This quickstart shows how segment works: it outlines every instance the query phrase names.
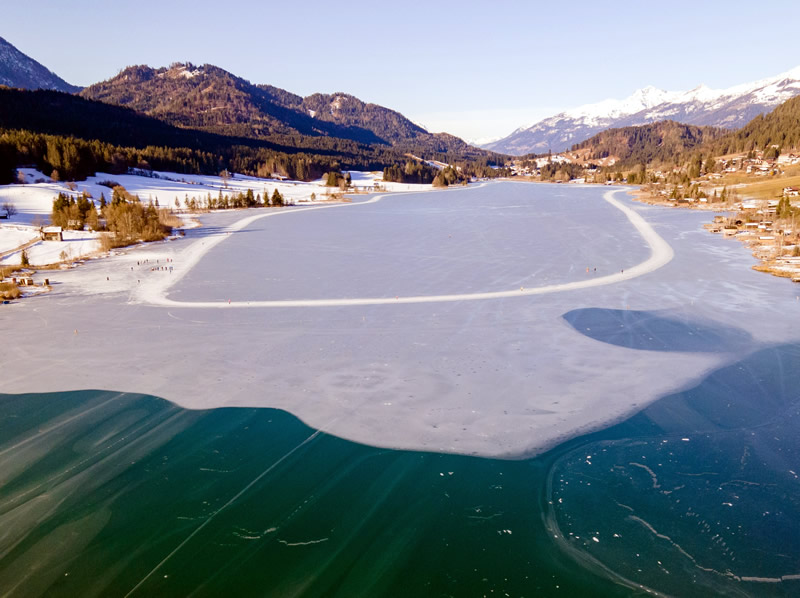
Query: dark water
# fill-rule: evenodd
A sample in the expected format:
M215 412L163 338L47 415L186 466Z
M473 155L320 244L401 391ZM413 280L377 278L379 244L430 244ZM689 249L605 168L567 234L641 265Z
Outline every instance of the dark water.
M202 596L231 595L284 596L586 596L631 595L641 585L672 595L798 595L800 566L800 346L777 346L712 373L695 387L661 400L626 422L570 443L537 459L507 461L371 448L319 433L284 412L268 409L185 410L154 397L96 391L42 395L0 395L0 593L15 596Z
M24 596L207 596L230 595L275 596L454 596L613 595L616 586L583 572L552 543L542 522L547 460L505 461L371 448L318 433L284 412L268 409L225 409L189 412L155 397L91 391L45 395L0 395L0 424L3 430L0 467L0 593Z
M550 473L548 496L549 527L565 550L586 568L635 587L638 583L671 595L800 596L800 392L800 347L793 345L768 348L713 373L694 388L663 399L626 422L585 440L579 447L557 459Z

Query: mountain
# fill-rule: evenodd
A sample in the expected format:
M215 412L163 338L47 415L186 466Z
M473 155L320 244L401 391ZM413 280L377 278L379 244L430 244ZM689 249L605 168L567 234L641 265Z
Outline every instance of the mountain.
M744 126L755 117L800 94L800 67L777 76L721 90L714 90L702 85L688 92L668 92L651 86L637 91L625 100L612 99L563 112L526 127L521 127L505 138L481 147L494 151L515 155L563 151L605 129L645 124L668 119L688 124L736 129Z
M79 91L80 87L71 85L53 73L36 61L21 52L14 46L0 36L0 85L26 89L41 89L56 90L71 93Z
M230 138L195 130L178 128L159 120L136 112L130 109L85 99L75 95L51 90L26 90L0 87L0 130L22 129L31 132L100 141L116 145L143 148L149 145L169 147L183 147L197 149L211 148L231 143Z
M710 144L706 150L716 156L753 150L765 150L774 145L784 151L800 149L800 96L788 100L767 114L759 115L744 127L736 131L730 132L722 138Z
M218 134L263 140L281 136L284 140L303 137L331 137L373 145L383 145L402 149L435 152L457 151L466 155L489 155L485 151L477 149L452 136L431 134L397 112L375 104L366 103L346 93L314 94L305 98L282 89L268 85L255 85L216 66L175 63L158 69L143 65L126 68L113 78L90 86L79 92L82 97L129 108L179 127L197 129Z
M186 148L214 154L247 153L246 148L261 149L288 154L303 154L336 160L351 168L382 168L387 165L405 161L402 150L384 145L372 145L335 137L292 136L276 134L264 139L224 135L203 130L176 126L126 107L86 99L76 95L47 90L27 90L0 87L0 135L6 130L23 130L33 133L77 138L119 146L142 149L152 145L170 148ZM463 159L464 155L455 155L454 159Z
M98 171L120 174L131 168L162 170L192 174L216 174L225 168L244 174L264 177L276 173L293 179L312 180L332 170L379 170L391 165L404 164L407 159L399 149L381 145L370 145L332 137L296 137L283 142L282 135L261 140L223 135L195 129L178 127L127 108L85 99L76 95L50 90L26 90L0 86L0 181L11 182L15 167L32 164L47 174L57 170L60 180L80 180Z
M572 151L578 153L587 161L597 160L613 157L616 166L623 168L644 164L650 166L657 164L671 163L695 148L722 138L727 134L726 130L714 127L686 125L673 121L660 121L651 124L609 129L598 133L589 139L573 146Z

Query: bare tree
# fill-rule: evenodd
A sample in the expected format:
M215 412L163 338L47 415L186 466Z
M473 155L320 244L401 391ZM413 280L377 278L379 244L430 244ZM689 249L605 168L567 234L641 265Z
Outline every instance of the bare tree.
M17 209L14 203L10 201L5 201L2 206L2 208L5 212L7 218L11 218L13 216L18 213Z

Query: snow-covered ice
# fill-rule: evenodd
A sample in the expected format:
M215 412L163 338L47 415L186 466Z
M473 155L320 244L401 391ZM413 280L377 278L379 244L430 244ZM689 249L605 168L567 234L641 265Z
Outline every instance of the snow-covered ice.
M184 240L138 248L52 276L52 293L0 308L0 326L5 331L46 330L51 342L42 344L35 335L15 334L18 351L6 360L5 392L43 392L98 388L153 394L191 408L237 406L282 408L320 430L356 441L381 446L514 458L538 453L569 438L627 417L660 397L692 384L710 371L772 344L797 341L800 331L788 315L799 309L793 284L748 269L753 259L743 247L702 230L705 214L636 204L617 193L615 198L648 223L675 254L672 260L634 278L614 277L603 284L537 294L445 302L397 302L244 307L259 300L419 296L565 284L626 273L659 253L619 209L602 200L608 188L495 183L431 194L390 195L378 201L291 208L257 219L257 211L212 213L201 217L206 226L189 232ZM150 296L164 296L183 305L153 305ZM607 327L617 314L627 314L614 331Z

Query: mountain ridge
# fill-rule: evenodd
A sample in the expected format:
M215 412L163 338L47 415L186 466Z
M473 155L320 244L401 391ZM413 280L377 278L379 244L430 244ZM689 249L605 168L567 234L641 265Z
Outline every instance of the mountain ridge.
M214 65L196 66L190 63L174 63L168 67L155 68L145 65L127 67L116 76L83 89L79 95L84 98L130 108L178 127L197 129L218 134L266 140L272 136L334 137L369 144L396 148L421 149L442 153L452 150L477 155L488 153L450 135L430 133L398 112L376 104L367 103L351 95L342 92L331 94L317 93L304 97L271 85L255 84Z
M0 85L17 88L28 89L43 89L74 93L80 90L80 87L69 84L40 63L26 55L5 39L0 36Z
M775 76L718 90L700 85L688 91L671 92L648 86L638 90L623 100L611 99L570 109L527 126L520 127L506 137L480 147L493 151L515 155L563 151L606 129L647 124L663 120L671 120L698 126L711 126L735 130L744 126L759 114L764 114L787 100L800 94L800 66Z

